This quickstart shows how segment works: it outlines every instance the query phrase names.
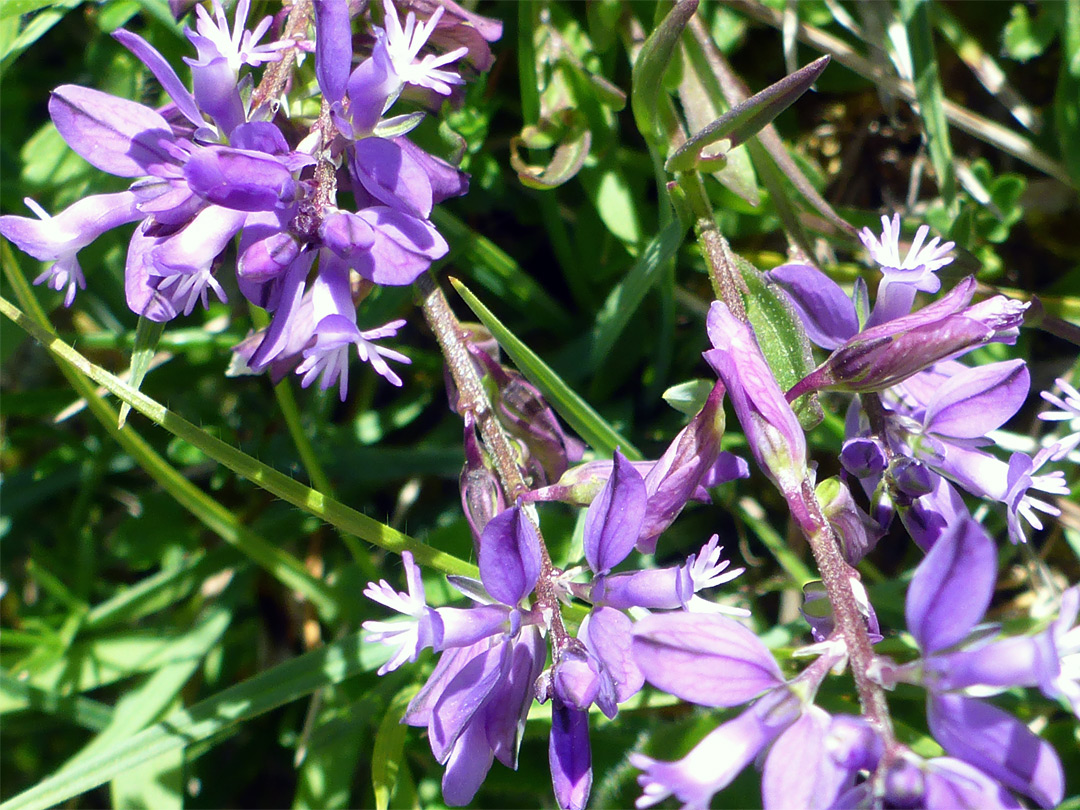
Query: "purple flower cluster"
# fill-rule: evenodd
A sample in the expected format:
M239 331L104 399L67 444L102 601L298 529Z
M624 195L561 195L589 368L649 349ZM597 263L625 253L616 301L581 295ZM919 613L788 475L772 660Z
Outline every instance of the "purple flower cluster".
M889 688L902 681L927 689L927 725L948 756L926 760L896 741L886 744L878 730L863 718L829 714L812 703L826 673L844 657L842 645L822 644L820 657L793 679L786 681L771 654L751 631L722 615L654 614L634 626L633 652L644 677L652 685L692 703L725 709L753 701L745 711L717 727L680 761L666 762L641 754L630 755L644 792L636 806L648 807L672 795L687 808L703 808L753 760L762 763L762 798L765 808L791 807L838 808L870 806L946 807L1020 807L1010 791L1024 795L1043 807L1052 807L1064 797L1064 772L1055 750L1008 713L966 692L1036 685L1049 696L1067 698L1076 710L1079 691L1075 669L1080 629L1075 627L1080 587L1065 593L1059 617L1040 634L995 639L984 630L971 636L990 601L997 569L994 543L974 521L965 518L937 543L917 569L907 596L907 621L921 657L901 665L879 656L876 677Z
M609 718L644 685L639 661L632 653L634 625L627 611L662 611L653 615L715 616L722 612L742 613L706 600L698 593L733 580L743 569L729 570L715 536L682 566L613 573L648 532L651 501L645 475L617 451L584 516L584 557L591 576L588 582L575 581L578 571L554 572L542 549L534 506L520 502L487 520L478 543L480 582L452 577L452 584L476 603L473 608L427 607L418 569L405 553L409 593L395 592L387 582L369 585L365 595L409 617L406 621L365 623L369 639L396 648L380 674L390 671L429 647L442 654L434 671L405 714L405 723L427 727L433 754L444 765L443 799L454 806L469 803L495 759L515 769L521 732L532 701L551 702L552 719L549 758L555 794L561 808L585 808L592 782L588 714L593 705ZM553 616L559 601L575 597L592 606L573 636ZM545 669L549 647L543 636L551 642L552 664Z
M65 85L54 90L48 109L59 132L70 147L97 169L135 181L126 192L87 197L52 218L33 201L26 201L40 219L0 216L0 233L30 255L53 264L37 280L65 293L65 306L86 283L76 254L105 231L130 222L139 222L128 248L125 275L126 302L136 314L161 323L208 303L210 293L224 302L227 292L217 277L227 247L237 238L236 281L242 296L273 313L269 326L237 347L239 366L255 372L269 370L276 380L295 368L305 386L319 378L323 390L337 384L345 399L351 348L394 386L402 382L386 361L409 363L408 357L377 342L395 336L403 320L365 331L358 326L356 305L373 285L408 285L449 249L429 219L434 204L468 191L466 175L411 143L405 135L423 119L423 111L392 116L390 108L409 86L441 100L466 81L449 67L467 56L486 67L491 60L484 41L499 37L501 27L451 5L428 8L426 21L410 9L403 25L391 0L383 2L383 26L365 22L363 58L353 70L354 38L348 0L320 0L315 5L315 74L329 112L304 133L293 119L276 123L280 100L273 97L253 107L253 76L244 70L278 60L287 51L311 45L289 40L258 44L272 24L268 16L251 32L244 28L250 0L239 1L231 30L219 0L214 0L214 16L199 6L195 31L185 30L198 55L186 60L191 72L191 91L157 50L136 34L121 30L113 35L154 74L171 101L159 110L81 86ZM356 210L337 208L337 185L351 193Z
M1004 503L1012 542L1024 541L1022 518L1036 529L1043 528L1036 511L1057 515L1057 507L1029 493L1068 494L1063 472L1037 473L1049 459L1063 457L1062 446L1053 446L1033 456L1015 452L1006 463L985 449L994 442L986 436L1006 423L1026 401L1030 380L1024 361L1015 360L970 367L955 359L990 341L1014 344L1027 305L998 296L971 305L976 280L967 277L939 300L910 313L916 292L935 292L941 287L934 272L949 263L951 243L922 245L927 231L923 225L904 261L899 262L899 217L882 218L884 232L880 240L865 229L861 236L884 275L873 312L861 311L836 283L814 266L789 264L776 268L766 276L785 292L804 321L809 339L833 354L786 394L789 402L811 390L833 390L876 395L882 411L871 420L861 399L855 399L848 414L848 438L841 457L845 470L875 496L875 514L884 529L896 508L916 541L925 548L967 511L953 484L979 498ZM855 300L866 302L865 290L856 290Z

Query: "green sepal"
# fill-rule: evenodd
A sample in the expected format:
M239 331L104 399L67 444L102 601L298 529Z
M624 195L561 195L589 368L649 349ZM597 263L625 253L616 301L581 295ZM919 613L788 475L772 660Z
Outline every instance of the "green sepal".
M788 301L767 283L762 273L743 257L732 253L732 258L743 279L749 294L744 296L747 314L760 347L782 390L787 391L815 368L810 348L810 344L798 316ZM799 397L792 406L804 430L812 430L824 417L816 395L811 393Z

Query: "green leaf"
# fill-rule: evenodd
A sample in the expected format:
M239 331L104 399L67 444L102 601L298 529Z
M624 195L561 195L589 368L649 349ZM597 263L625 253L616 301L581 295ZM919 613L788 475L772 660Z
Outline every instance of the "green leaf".
M80 696L73 696L41 688L13 676L6 671L0 671L0 714L30 710L54 716L91 731L101 731L109 725L112 715L112 708L101 702Z
M948 124L944 108L944 96L934 48L933 30L928 3L924 0L901 0L901 14L906 27L914 73L914 82L919 111L928 145L928 149L941 194L947 206L951 207L956 195L956 180Z
M632 69L631 108L639 130L648 142L656 146L664 141L660 116L660 99L667 95L663 85L664 76L683 31L698 6L698 0L679 0L643 44Z
M696 168L702 157L702 149L725 138L730 143L721 151L726 152L742 143L768 125L784 110L804 94L814 83L829 63L830 57L826 55L734 106L717 119L696 133L666 161L665 167L669 172L686 171Z
M1036 18L1032 19L1026 6L1017 2L1011 9L1009 22L1005 26L1002 33L1002 43L1004 51L1010 58L1023 63L1042 55L1057 34L1058 29L1053 16L1044 10L1037 14Z
M164 331L165 323L152 321L140 315L136 328L135 343L132 353L129 374L130 385L137 391L141 388L141 384L150 368L158 343ZM118 427L123 429L131 405L122 402L119 413Z
M255 717L306 696L320 688L377 668L381 660L363 645L359 631L338 642L294 658L196 704L189 709L176 711L160 722L56 774L0 805L0 810L42 810L63 803L145 762L224 733Z
M630 460L640 460L644 457L625 437L621 435L589 405L546 364L506 327L458 280L451 278L451 283L480 320L488 329L524 375L539 389L556 412L590 445L600 454L611 455L616 447Z
M397 694L391 702L380 724L375 736L371 762L372 782L377 810L387 810L398 782L398 774L404 760L403 753L408 727L401 722L410 701L419 690L419 685L410 685Z
M590 357L590 367L596 369L606 361L620 335L650 289L662 275L661 271L675 254L683 239L689 224L676 216L654 237L622 281L613 288L597 317Z
M694 417L704 406L708 397L714 386L714 382L702 379L694 379L671 387L662 393L662 397L672 408L688 416Z
M747 315L753 327L759 345L782 390L787 391L810 372L814 367L808 341L800 320L788 302L767 285L761 273L750 262L732 253L736 265L749 291L749 295L745 297ZM804 430L810 430L822 421L823 415L816 394L800 396L792 405Z

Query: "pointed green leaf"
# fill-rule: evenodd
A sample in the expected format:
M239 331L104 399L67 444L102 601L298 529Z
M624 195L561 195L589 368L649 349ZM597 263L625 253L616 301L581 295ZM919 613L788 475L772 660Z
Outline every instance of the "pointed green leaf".
M956 195L956 180L948 124L944 108L944 96L935 53L929 5L925 0L901 0L900 9L906 28L914 74L914 83L920 116L924 127L931 163L934 169L941 194L947 206L951 207Z
M371 766L372 772L372 782L377 810L388 810L397 783L399 771L403 763L403 752L408 726L401 723L409 703L420 687L414 684L407 687L397 694L389 705L376 733L373 746Z
M654 237L623 280L613 288L598 316L590 360L591 367L595 369L605 362L620 335L650 289L661 276L661 271L675 254L683 240L688 224L680 218L674 218Z
M542 393L553 408L589 445L604 455L611 455L616 447L630 460L640 460L644 457L625 437L621 435L572 389L545 363L504 325L458 280L451 278L451 283L480 320L485 325L518 368Z
M648 142L655 144L662 141L659 99L664 95L663 78L684 29L698 7L698 0L679 0L644 43L633 66L632 77L631 107L639 130Z
M731 254L750 294L745 297L747 315L752 325L760 347L782 390L786 391L802 379L815 367L810 351L809 342L799 319L789 303L766 284L763 276L750 262L738 255ZM792 404L803 428L808 431L821 422L823 415L816 395L803 395Z
M724 152L738 146L772 122L776 117L809 89L828 65L830 58L827 54L731 108L720 117L696 133L668 159L665 168L671 172L691 170L697 166L704 148L725 138L729 143Z
M151 366L151 362L165 327L165 323L152 321L141 315L136 328L135 342L132 352L129 374L129 383L135 390L139 390L144 379ZM122 403L119 412L118 427L123 429L130 409L129 403Z

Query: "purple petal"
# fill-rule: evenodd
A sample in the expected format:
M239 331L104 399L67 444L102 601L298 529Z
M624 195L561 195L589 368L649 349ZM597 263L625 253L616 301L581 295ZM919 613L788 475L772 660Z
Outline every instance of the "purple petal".
M684 810L706 810L716 792L727 786L777 735L798 718L801 708L799 700L785 689L765 696L744 712L713 730L682 759L672 762L659 761L640 754L630 753L630 764L644 772L637 778L644 792L637 805L644 808L672 795L683 802Z
M536 584L540 569L540 541L533 523L522 507L514 506L489 521L481 537L479 552L479 567L482 581L490 596L506 605L515 606L532 591Z
M711 305L707 321L708 335L716 348L703 354L722 379L755 458L783 492L790 493L800 489L805 474L806 458L805 434L762 354L750 326L736 319L722 302L716 301Z
M908 627L925 654L936 652L963 639L984 614L992 596L996 575L997 557L995 544L980 525L969 517L953 525L933 546L915 572L906 596L906 612Z
M859 329L858 320L852 300L831 278L815 267L803 264L783 264L766 273L766 278L784 291L800 316L809 339L822 348L835 349L857 333Z
M147 66L172 100L180 112L197 128L204 127L206 123L192 95L183 84L169 63L157 50L141 37L125 29L117 29L111 35L122 44Z
M372 206L357 213L375 229L376 237L375 243L370 252L354 265L360 275L377 284L397 286L409 285L430 266L432 260L445 256L449 249L445 240L431 224L400 211L384 206Z
M928 761L925 768L924 795L924 806L928 808L952 808L977 810L1021 810L1022 805L999 784L981 771L959 760L946 757L940 757Z
M476 714L486 703L495 688L504 675L510 660L508 643L500 643L477 654L463 666L453 679L449 681L433 707L428 725L429 739L433 754L440 763L446 762L456 741Z
M136 206L137 194L128 191L113 194L93 195L79 200L54 216L44 219L8 215L0 217L0 233L24 252L42 261L54 261L73 254L108 230L139 219L143 216Z
M925 430L929 433L956 438L979 438L1000 427L1020 408L1027 396L1030 384L1030 377L1024 360L1018 359L970 368L951 377L938 391L929 404L924 419Z
M645 679L654 686L687 701L707 706L728 707L739 705L783 683L783 677L772 655L753 632L726 616L680 612L651 615L637 622L634 630L633 649L634 658Z
M241 211L270 211L294 200L297 194L296 183L289 170L276 158L262 153L216 146L197 149L184 166L184 175L192 191L213 204Z
M518 752L525 726L528 713L533 701L535 682L543 669L547 653L547 646L536 625L523 628L513 647L513 656L505 677L496 688L495 693L485 709L485 724L488 742L496 758L509 768L517 769Z
M304 334L298 335L295 330L297 318L304 295L306 278L314 261L317 251L309 250L300 253L287 270L282 281L273 317L262 342L251 358L250 364L253 369L260 370L284 352L287 346L303 346L312 336L313 323L307 324L309 330L301 330Z
M167 322L178 314L174 304L151 284L151 277L155 278L152 252L161 240L145 234L151 224L152 220L145 220L136 230L129 244L125 269L125 293L128 306L135 313L155 322Z
M769 751L762 774L762 799L765 810L778 810L795 807L816 810L830 807L849 774L830 757L826 743L826 736L831 719L827 712L812 706L779 737Z
M430 215L433 203L431 183L425 168L393 140L375 137L369 137L354 143L352 167L354 176L369 194L382 203L422 219L426 219Z
M234 148L265 153L269 155L284 156L291 152L288 143L278 127L267 121L254 121L242 124L231 131L229 135L229 144Z
M586 513L584 525L584 551L588 564L594 573L605 573L618 564L629 554L639 536L646 509L646 487L643 477L616 448L612 473Z
M344 97L351 67L352 43L348 0L315 0L314 5L316 44L315 60L317 81L325 99L331 103L340 102Z
M1026 795L1045 808L1053 807L1060 803L1064 794L1064 772L1057 754L1051 745L1034 734L1022 723L1002 710L981 701L957 695L940 694L929 697L927 715L929 728L935 738L950 755L969 763L1009 788Z
M236 77L226 57L219 56L204 63L197 63L187 60L191 68L194 92L199 108L207 113L223 133L229 133L246 122L244 106L237 88Z
M433 203L438 204L450 198L465 195L469 189L469 175L444 160L430 154L414 144L407 137L401 136L393 139L403 152L422 167L430 182L433 198Z
M326 216L320 226L319 233L325 245L347 261L357 252L370 250L375 241L375 233L372 227L363 219L355 214L345 211L336 211Z
M106 94L96 90L75 85L64 85L54 90L48 104L51 117L61 135L71 148L98 169L122 177L137 177L155 173L173 162L166 147L175 140L167 121L155 111L138 103Z
M443 800L450 806L463 806L470 803L483 782L493 762L493 754L482 723L473 721L467 725L455 742L446 762L446 767L442 780L442 790Z
M634 661L632 653L633 622L619 610L603 606L592 609L580 633L589 649L599 660L614 683L616 692L615 698L618 703L622 703L640 690L644 682L644 677Z
M588 799L592 782L591 755L589 740L588 713L564 706L556 698L552 707L552 728L549 740L549 762L556 799L561 810L584 810Z

